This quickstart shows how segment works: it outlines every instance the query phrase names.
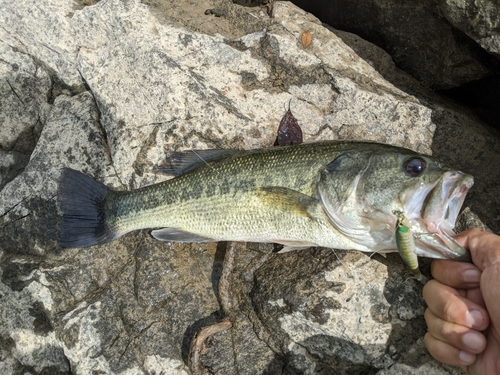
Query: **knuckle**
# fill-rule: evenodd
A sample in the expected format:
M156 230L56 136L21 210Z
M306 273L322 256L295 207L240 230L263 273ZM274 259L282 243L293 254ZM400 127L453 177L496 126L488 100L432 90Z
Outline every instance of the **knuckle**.
M434 278L439 275L439 268L440 264L439 260L433 260L431 264L431 273Z
M457 314L460 310L457 306L455 302L455 299L451 298L446 299L442 300L442 306L441 310L443 319L448 322L457 323Z
M424 319L426 323L429 330L429 331L433 331L434 329L434 322L436 317L432 311L431 312L430 308L427 308L424 313Z
M423 297L426 302L430 302L429 301L435 294L436 287L439 285L439 282L433 279L431 280L430 280L424 285L422 293L423 293Z
M427 348L427 349L432 356L436 359L441 360L443 357L443 345L440 345L440 341L434 337L431 333L428 332L424 337L424 343Z

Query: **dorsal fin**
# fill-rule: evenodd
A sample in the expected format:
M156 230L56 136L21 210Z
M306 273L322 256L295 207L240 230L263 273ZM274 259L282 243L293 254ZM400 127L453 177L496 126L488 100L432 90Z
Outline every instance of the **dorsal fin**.
M155 168L158 172L174 176L182 175L188 173L213 162L223 160L244 152L245 151L239 150L213 149L207 150L192 150L177 152L166 158L165 163Z

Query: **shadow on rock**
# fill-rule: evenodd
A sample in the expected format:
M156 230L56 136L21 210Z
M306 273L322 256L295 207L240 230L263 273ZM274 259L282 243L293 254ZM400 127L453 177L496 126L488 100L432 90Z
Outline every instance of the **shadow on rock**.
M416 368L432 360L423 343L423 337L427 330L426 324L423 316L426 306L422 296L423 285L415 279L411 273L404 265L398 254L387 254L386 259L388 275L383 292L386 299L390 306L384 313L391 325L391 331L386 344L386 355L391 362L403 364ZM426 259L420 259L421 271L426 277L430 278L430 261Z
M46 200L39 197L34 197L21 202L22 208L16 211L12 210L4 215L6 221L2 226L1 244L4 252L0 266L2 270L2 281L14 290L21 290L32 281L27 277L35 270L39 269L49 253L57 255L61 250L56 244L58 223L56 205L54 200Z

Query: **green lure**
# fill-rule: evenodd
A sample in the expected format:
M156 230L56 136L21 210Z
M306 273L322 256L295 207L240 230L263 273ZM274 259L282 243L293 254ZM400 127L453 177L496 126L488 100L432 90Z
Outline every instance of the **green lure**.
M396 225L396 232L395 234L398 251L401 257L406 264L412 272L417 280L424 284L428 281L426 277L421 274L419 267L414 238L413 234L409 226L405 225L406 219L402 213L397 213L398 218Z

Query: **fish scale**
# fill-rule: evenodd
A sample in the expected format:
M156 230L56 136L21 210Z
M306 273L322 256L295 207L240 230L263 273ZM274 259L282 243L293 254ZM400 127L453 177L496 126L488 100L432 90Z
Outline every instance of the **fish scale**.
M247 211L247 203L252 197L253 192L257 186L282 186L315 198L315 188L318 181L320 170L335 158L339 149L350 144L316 144L313 150L306 146L277 148L262 152L256 152L237 158L218 162L190 174L130 192L117 194L115 202L120 220L115 224L120 232L146 228L169 226L181 227L189 231L194 229L193 225L208 224L216 217L218 222L226 222L220 215L244 221L243 217ZM295 176L305 174L313 177L306 183ZM261 212L262 220L267 220L272 214ZM188 229L180 225L192 224ZM222 237L227 231L216 236Z

